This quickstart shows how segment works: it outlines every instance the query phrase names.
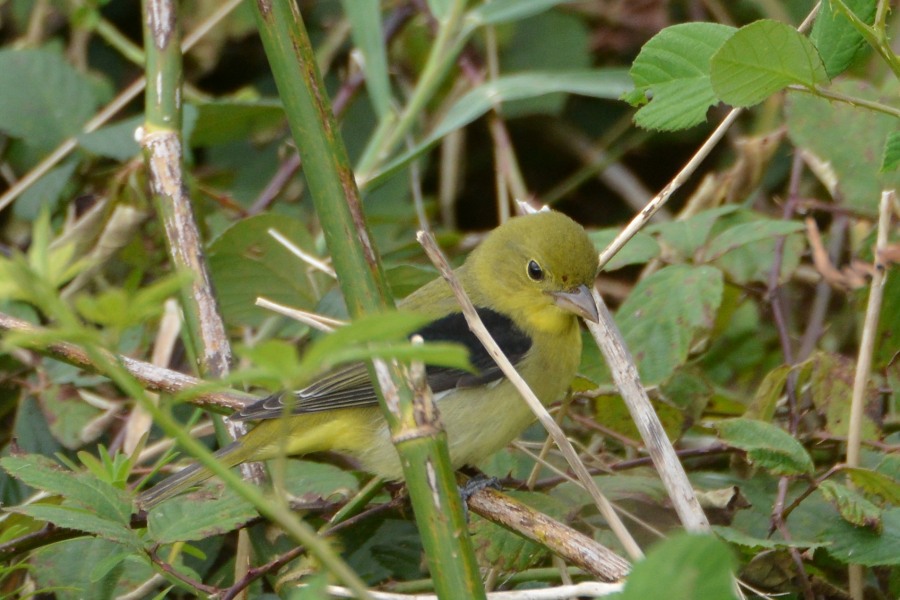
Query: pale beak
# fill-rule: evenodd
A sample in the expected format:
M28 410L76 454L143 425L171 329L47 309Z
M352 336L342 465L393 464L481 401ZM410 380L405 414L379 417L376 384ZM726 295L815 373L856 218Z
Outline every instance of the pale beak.
M554 299L556 305L581 317L596 323L600 321L597 307L592 296L591 290L585 285L582 285L572 291L566 292L551 292L550 294Z

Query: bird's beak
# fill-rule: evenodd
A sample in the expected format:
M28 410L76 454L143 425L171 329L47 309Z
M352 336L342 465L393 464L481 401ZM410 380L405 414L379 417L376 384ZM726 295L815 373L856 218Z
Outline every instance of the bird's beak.
M585 285L582 285L572 291L566 292L553 292L550 294L554 299L556 305L581 317L596 323L600 321L597 307L592 296L591 290Z

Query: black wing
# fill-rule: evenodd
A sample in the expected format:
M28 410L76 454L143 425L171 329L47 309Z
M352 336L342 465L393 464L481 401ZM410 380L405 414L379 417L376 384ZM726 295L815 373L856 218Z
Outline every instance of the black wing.
M342 408L372 406L377 405L377 398L364 364L351 364L331 372L304 389L294 392L292 397L284 392L273 395L250 405L230 419L235 420L259 420L281 417L284 413L285 405L290 403L290 413L301 414ZM472 373L455 368L426 366L427 381L433 392L438 393L454 389L483 385L502 379L503 373L469 328L462 313L453 313L430 323L415 333L428 342L455 342L467 347L470 361L476 372ZM518 364L530 350L532 340L507 317L490 309L478 308L477 312L488 330L501 349L514 365Z

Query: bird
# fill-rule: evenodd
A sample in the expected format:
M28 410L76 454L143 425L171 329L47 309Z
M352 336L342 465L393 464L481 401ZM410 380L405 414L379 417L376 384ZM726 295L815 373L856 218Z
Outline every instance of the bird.
M582 355L579 317L598 322L598 311L591 292L598 269L598 253L583 227L559 211L543 211L512 218L491 231L454 272L489 332L544 405L557 401L564 395L576 373ZM229 419L257 423L247 434L216 452L217 460L231 467L247 461L268 460L285 452L292 456L332 450L355 459L363 470L390 480L403 480L402 468L364 363L339 367L299 391L278 393L248 405ZM413 292L399 304L399 309L419 313L431 320L414 333L428 342L455 342L464 345L474 372L445 367L426 366L426 376L446 432L453 469L474 465L509 444L534 421L533 413L469 328L449 284L440 276ZM195 462L138 495L136 505L145 511L212 476L206 468ZM291 413L285 416L286 403Z

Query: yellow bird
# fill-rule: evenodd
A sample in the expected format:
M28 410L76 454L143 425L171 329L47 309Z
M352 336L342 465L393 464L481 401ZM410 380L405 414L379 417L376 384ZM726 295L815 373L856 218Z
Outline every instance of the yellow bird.
M598 267L597 251L581 226L560 212L541 212L512 219L491 232L455 272L494 339L543 403L549 404L562 397L576 372L582 351L578 316L597 322L598 313L590 292ZM278 421L284 414L285 393L274 395L248 406L231 419L259 421L250 433L215 453L219 460L231 467L247 461L272 459L286 449L291 456L333 450L354 457L365 470L391 480L402 479L402 469L365 366L356 363L333 371L311 385L294 393L288 425ZM441 277L419 288L400 304L401 309L424 314L434 319L417 332L426 341L460 342L467 348L475 373L448 368L428 367L427 374L448 438L450 455L454 468L475 464L507 445L533 421L533 414L469 329L448 284ZM211 476L210 471L195 463L139 495L137 505L146 510ZM286 446L281 442L286 431Z

